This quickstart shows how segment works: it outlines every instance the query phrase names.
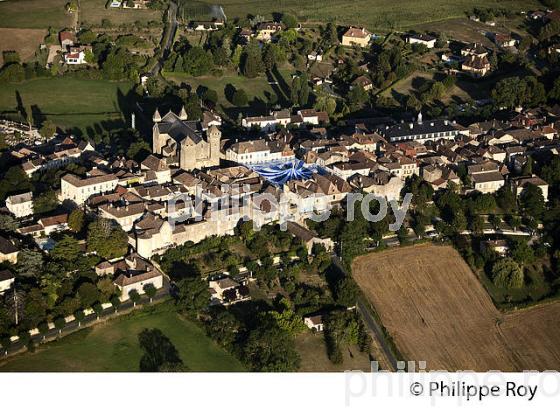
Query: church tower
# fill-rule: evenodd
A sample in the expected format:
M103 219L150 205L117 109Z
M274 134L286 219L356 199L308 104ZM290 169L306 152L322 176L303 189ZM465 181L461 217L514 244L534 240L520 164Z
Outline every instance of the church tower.
M208 141L210 147L209 158L211 165L209 166L215 166L219 165L220 161L220 152L221 132L216 125L211 125L207 131L207 135Z

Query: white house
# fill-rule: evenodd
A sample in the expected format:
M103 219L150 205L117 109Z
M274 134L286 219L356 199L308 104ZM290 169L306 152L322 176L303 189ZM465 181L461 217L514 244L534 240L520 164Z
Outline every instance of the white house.
M118 177L112 174L105 174L92 176L81 178L72 174L66 174L61 179L61 201L68 200L72 201L78 205L83 205L90 196L97 194L113 191L116 187L118 183Z
M407 36L406 41L410 44L421 44L425 46L430 49L435 47L435 44L437 39L435 37L425 34L414 34Z
M314 330L318 332L322 332L324 329L323 317L320 315L315 315L313 316L309 316L304 318L304 323L309 329Z
M10 271L6 270L2 270L1 272L0 270L0 295L4 294L5 292L11 288L15 281L15 277L14 276Z
M11 213L17 218L22 218L33 214L33 197L32 192L28 192L22 194L10 196L6 199L6 206Z

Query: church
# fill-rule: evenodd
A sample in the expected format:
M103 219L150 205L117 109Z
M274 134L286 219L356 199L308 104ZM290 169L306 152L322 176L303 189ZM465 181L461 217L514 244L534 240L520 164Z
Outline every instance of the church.
M170 111L162 117L157 109L153 116L153 144L152 149L154 154L159 154L168 159L168 164L178 164L180 168L188 171L192 170L218 166L220 162L220 150L221 132L218 127L221 126L221 117L207 111L203 113L202 121L189 121L184 106L178 115Z

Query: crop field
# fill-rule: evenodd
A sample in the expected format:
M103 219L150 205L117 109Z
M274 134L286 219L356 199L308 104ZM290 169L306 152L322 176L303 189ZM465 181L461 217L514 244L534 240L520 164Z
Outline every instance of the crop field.
M428 369L447 370L471 370L478 371L497 370L508 371L560 369L560 330L557 323L560 312L560 303L553 303L505 314L496 309L486 291L470 268L453 248L427 244L365 255L355 258L353 265L353 276L379 315L383 324L406 360L426 361Z
M0 27L46 29L50 27L57 28L63 28L71 25L72 20L72 16L65 11L65 5L69 0L8 0L0 2Z
M3 64L3 58L1 53L4 51L17 51L22 61L25 62L31 59L35 54L47 33L47 30L43 29L27 29L5 28L0 28L0 65Z
M519 0L419 0L354 0L350 1L330 0L280 0L273 3L263 0L224 0L217 2L210 0L198 0L187 2L194 13L210 5L221 4L228 19L258 14L271 18L273 13L287 12L297 16L301 20L314 21L335 21L340 24L364 25L372 29L388 30L406 28L417 24L443 20L460 17L465 17L465 13L475 7L502 7L513 11L530 10L543 6L536 0L523 1Z

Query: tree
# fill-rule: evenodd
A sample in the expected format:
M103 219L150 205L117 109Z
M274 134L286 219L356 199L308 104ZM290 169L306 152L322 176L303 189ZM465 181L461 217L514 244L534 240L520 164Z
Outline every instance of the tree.
M240 107L247 106L248 102L248 97L246 93L243 89L237 89L239 90L235 90L234 95L233 93L232 101L235 106Z
M355 109L361 108L361 107L368 99L368 95L367 93L362 87L358 86L354 86L350 91L348 94L348 101L351 106Z
M88 226L87 247L90 252L94 251L100 256L106 259L112 259L124 256L128 250L128 238L126 232L123 231L121 227L115 224L111 221L103 218L99 218Z
M50 255L53 259L67 262L71 262L76 260L81 253L80 244L76 239L69 235L64 235L62 239L56 243L52 250L51 249Z
M80 309L74 312L74 314L75 319L78 323L78 327L81 327L81 323L84 319L85 318L85 314L83 310Z
M497 287L509 289L518 288L522 287L524 283L524 276L522 268L512 259L507 257L496 260L492 268L492 278L493 282Z
M133 303L133 306L136 307L136 304L140 301L141 297L137 290L133 289L129 291L128 295L130 299Z
M140 371L144 372L175 371L183 371L188 370L184 365L176 348L167 336L165 336L161 330L156 328L142 330L138 336L138 342L144 353L140 360L139 367Z
M110 300L110 302L115 310L115 312L118 312L118 309L122 302L121 301L119 296L117 295L113 295Z
M78 233L82 231L84 227L85 219L85 215L84 211L79 208L75 208L70 214L68 218L68 225L70 229L74 232Z
M34 213L38 214L47 213L52 211L56 209L59 203L55 192L52 190L47 190L34 198L33 203L33 209Z
M25 71L22 65L18 63L11 63L13 64L4 65L0 70L0 83L16 83L21 82L25 80Z
M344 276L336 283L334 291L335 299L338 304L348 307L352 307L356 305L356 302L358 294L358 290L357 286L351 277L347 276Z
M293 340L288 333L274 326L261 326L250 332L246 342L243 348L243 357L246 363L253 371L276 372L291 372L297 370L300 362L300 358L295 348Z
M49 120L45 120L42 124L40 129L39 132L44 139L48 139L52 138L55 133L57 129L55 124L51 121Z
M146 295L149 297L150 303L152 303L152 301L157 292L157 290L153 284L149 283L148 283L143 286L143 289Z
M284 13L281 18L281 22L286 26L286 29L289 29L296 28L298 24L297 21L296 17L290 14Z
M82 307L86 308L91 307L96 304L99 300L100 296L99 292L97 288L94 284L89 282L85 282L78 288L77 293L80 299Z
M513 259L522 266L530 264L535 260L535 255L533 250L528 244L526 240L520 238L516 238L511 240L510 249L510 254Z
M60 335L62 332L62 331L66 325L66 321L65 321L64 317L58 317L54 319L54 323L55 327L59 332Z
M29 277L37 277L42 270L43 266L43 256L40 252L33 250L25 249L20 251L18 255L18 262L16 266L16 271L20 276Z
M249 78L254 78L263 73L265 68L263 63L261 50L259 45L256 41L251 41L245 48L245 50L241 58L241 70L244 75Z
M498 230L500 227L502 220L500 216L495 214L491 214L488 218L489 223L491 224L494 230Z
M529 216L538 220L540 219L544 211L545 207L545 203L543 194L541 189L537 186L533 184L527 184L521 193L519 198L520 202L521 208L524 212L526 216Z
M96 315L98 321L101 314L104 310L102 305L100 303L97 303L93 304L92 309Z
M267 317L271 319L276 326L294 336L306 329L301 317L297 315L291 302L286 298L282 298L279 303L278 310L275 310L267 312Z
M177 285L178 290L177 293L177 302L183 310L192 315L195 315L208 306L210 298L210 294L207 283L197 276L189 276L179 281Z
M506 212L510 212L514 211L517 207L517 201L516 196L509 185L510 184L506 184L499 189L496 194L496 200L497 204L502 210Z

